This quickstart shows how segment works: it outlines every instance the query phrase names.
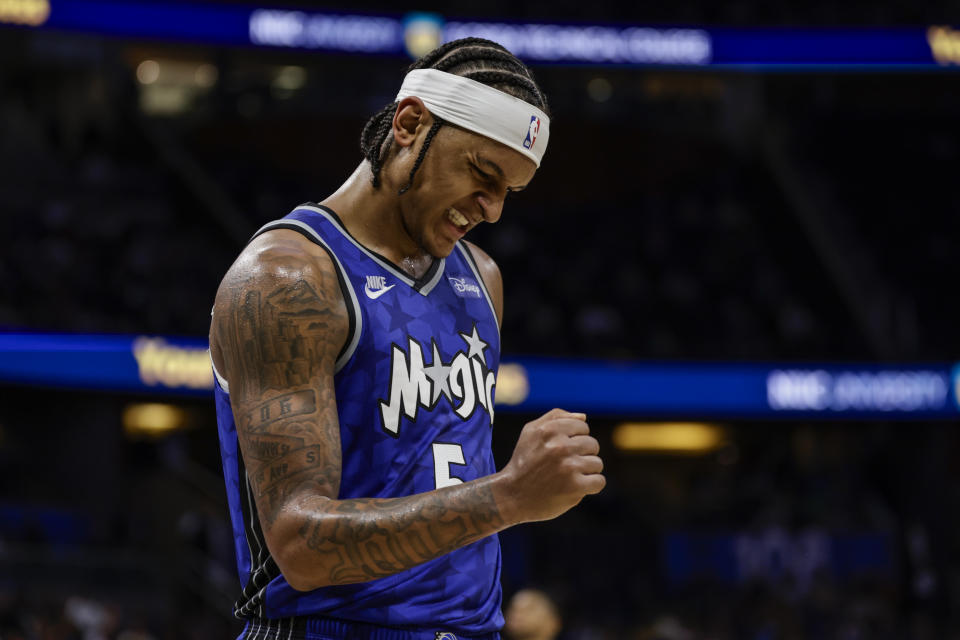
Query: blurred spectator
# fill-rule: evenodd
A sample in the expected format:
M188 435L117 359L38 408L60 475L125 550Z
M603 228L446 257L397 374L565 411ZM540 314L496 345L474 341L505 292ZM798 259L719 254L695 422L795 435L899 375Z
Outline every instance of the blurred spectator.
M545 592L535 589L523 589L513 595L505 612L505 622L504 633L512 640L554 640L560 633L562 626L561 618L556 605Z

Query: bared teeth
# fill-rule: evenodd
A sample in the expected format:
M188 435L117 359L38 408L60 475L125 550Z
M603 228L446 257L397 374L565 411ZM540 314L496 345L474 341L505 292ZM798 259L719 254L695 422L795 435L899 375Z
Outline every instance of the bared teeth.
M447 212L448 218L457 226L461 227L467 225L469 222L465 216L455 209L451 207Z

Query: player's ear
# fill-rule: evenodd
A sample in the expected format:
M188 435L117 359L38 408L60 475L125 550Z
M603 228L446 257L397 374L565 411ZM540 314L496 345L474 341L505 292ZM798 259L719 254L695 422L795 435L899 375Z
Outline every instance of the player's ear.
M429 129L432 123L432 116L419 98L411 96L403 99L399 103L392 122L392 130L395 143L402 147L408 147L412 145L420 128Z

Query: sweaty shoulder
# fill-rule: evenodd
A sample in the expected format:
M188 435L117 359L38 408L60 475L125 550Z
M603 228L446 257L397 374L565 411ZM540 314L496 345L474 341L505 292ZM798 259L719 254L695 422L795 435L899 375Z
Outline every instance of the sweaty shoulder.
M496 312L498 324L502 326L503 306L503 283L501 274L499 268L495 262L487 253L471 242L464 240L463 242L470 252L476 262L482 278L486 287L489 292Z
M276 229L260 235L248 244L227 272L217 291L210 331L211 354L218 371L227 379L233 392L237 383L262 376L263 371L246 371L244 351L256 350L260 359L282 361L302 355L299 351L310 349L315 362L332 366L345 342L349 331L349 319L335 266L327 251L294 230ZM308 343L287 340L296 336L315 338Z

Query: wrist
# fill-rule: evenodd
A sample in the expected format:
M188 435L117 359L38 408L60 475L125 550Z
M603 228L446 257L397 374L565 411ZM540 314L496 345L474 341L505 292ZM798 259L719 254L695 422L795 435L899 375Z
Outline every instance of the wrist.
M517 484L510 474L505 469L491 476L491 490L499 513L505 528L524 522L522 516L518 498Z

